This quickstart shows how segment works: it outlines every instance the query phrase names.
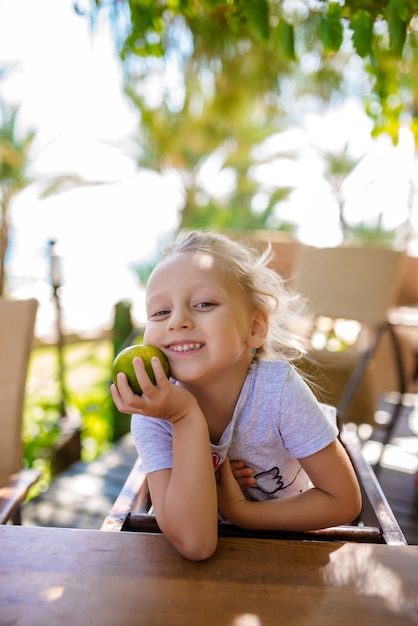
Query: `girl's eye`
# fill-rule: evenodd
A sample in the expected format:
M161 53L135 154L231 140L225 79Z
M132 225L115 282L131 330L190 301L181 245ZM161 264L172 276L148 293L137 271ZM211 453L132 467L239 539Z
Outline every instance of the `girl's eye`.
M216 305L212 302L208 302L204 301L206 302L201 302L196 305L195 304L196 308L198 308L202 309L212 307Z
M167 310L163 310L155 312L150 315L150 318L161 317L168 315L170 312Z

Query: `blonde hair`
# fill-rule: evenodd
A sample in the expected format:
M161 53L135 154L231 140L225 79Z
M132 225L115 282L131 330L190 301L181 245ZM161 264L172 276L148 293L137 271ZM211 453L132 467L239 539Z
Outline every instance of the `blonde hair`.
M174 253L197 252L211 255L231 272L248 300L249 307L255 310L261 310L267 314L269 325L268 334L264 343L257 351L257 356L264 359L294 361L298 360L305 352L303 339L290 327L304 315L304 304L300 297L287 288L284 279L275 271L268 266L272 256L270 244L261 254L248 244L241 243L225 235L214 231L194 230L181 230L173 242L167 245L162 254L161 261Z

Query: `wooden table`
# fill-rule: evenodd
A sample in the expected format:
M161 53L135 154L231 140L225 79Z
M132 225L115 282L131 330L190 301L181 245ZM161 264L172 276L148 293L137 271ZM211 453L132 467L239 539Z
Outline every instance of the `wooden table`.
M418 624L418 546L395 546L364 544L228 538L220 539L216 556L205 562L190 562L181 557L162 535L124 532L116 533L86 530L1 526L0 531L0 622L2 626L96 625L123 626L127 625L196 626L332 626L374 626Z

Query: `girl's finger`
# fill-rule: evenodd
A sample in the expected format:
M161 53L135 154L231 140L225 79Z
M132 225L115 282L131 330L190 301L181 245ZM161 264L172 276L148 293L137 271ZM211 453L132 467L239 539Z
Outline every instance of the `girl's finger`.
M151 364L154 374L156 382L156 384L160 386L165 384L168 379L161 362L159 358L155 356L151 358Z

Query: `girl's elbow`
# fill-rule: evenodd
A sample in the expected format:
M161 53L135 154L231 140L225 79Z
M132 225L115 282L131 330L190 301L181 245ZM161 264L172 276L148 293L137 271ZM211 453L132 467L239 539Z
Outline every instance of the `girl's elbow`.
M168 519L160 518L159 522L159 526L161 530L176 550L184 557L190 560L197 561L201 561L209 559L216 551L218 539L218 521L217 510L210 520L205 518L197 520L196 519L190 520L187 516L175 521L170 516Z
M212 524L188 524L184 522L174 527L170 527L162 528L163 532L178 552L184 557L190 560L197 561L201 561L209 559L216 551L218 539L218 530L217 517Z
M362 510L362 495L360 486L358 482L356 481L353 491L352 503L353 515L352 519L353 519L357 518L360 514Z
M358 492L354 493L351 498L349 498L345 501L344 505L341 509L343 520L342 518L341 524L350 523L354 521L360 514L362 510L362 499L361 494L359 489Z
M217 546L217 535L216 537L206 538L198 537L194 538L188 537L184 537L183 539L172 542L174 546L182 556L189 560L196 561L203 561L212 557L216 550Z
M362 510L362 497L360 491L359 492L352 505L352 516L350 521L352 521L357 518L360 514Z

